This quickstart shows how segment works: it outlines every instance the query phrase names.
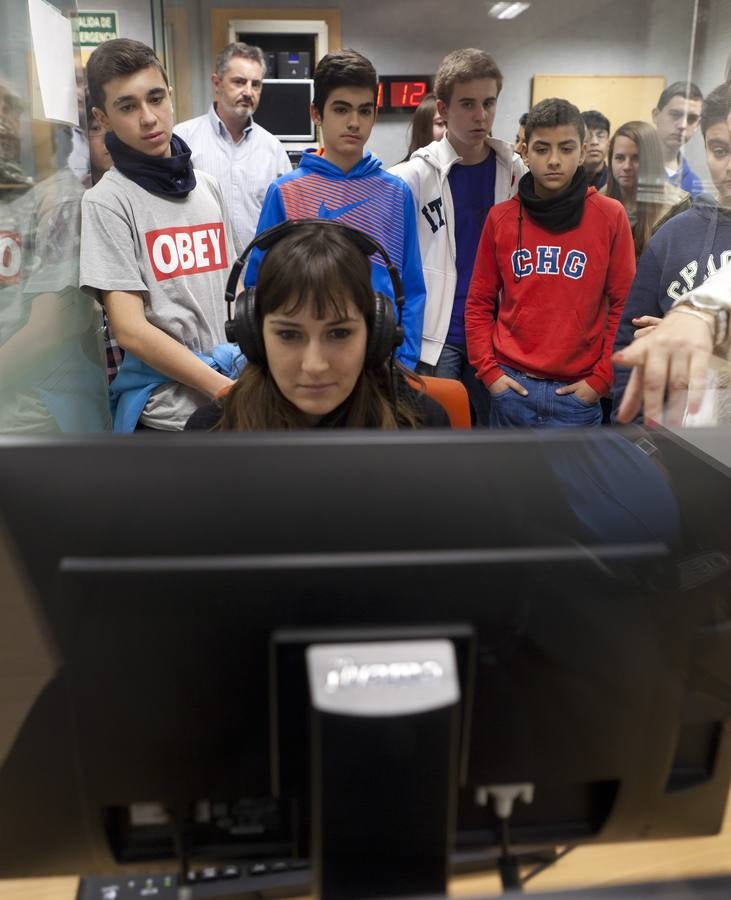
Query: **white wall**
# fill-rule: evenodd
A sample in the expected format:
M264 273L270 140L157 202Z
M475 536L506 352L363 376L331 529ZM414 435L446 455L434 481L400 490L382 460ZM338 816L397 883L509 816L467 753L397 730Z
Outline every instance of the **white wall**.
M555 3L539 0L525 13L514 20L501 22L487 17L484 3L473 0L457 5L461 15L452 17L449 29L443 34L425 24L424 37L429 36L432 42L427 55L433 71L444 54L454 47L476 46L492 52L503 72L504 83L494 127L494 135L511 141L516 131L518 118L530 105L532 76L536 74L606 74L634 72L643 56L641 6L634 0L563 0ZM404 154L405 143L404 126L387 125L378 129L373 142L388 163ZM399 41L395 37L378 51L382 71L387 71L399 57ZM422 50L421 34L414 39L414 46ZM434 3L434 16L439 14L440 4ZM414 61L415 71L419 71L418 56ZM419 2L409 3L416 11Z
M528 108L533 74L662 74L670 82L687 77L694 0L533 0L530 10L512 21L499 22L487 16L488 0L394 0L369 3L357 0L268 0L267 7L307 8L313 6L341 9L343 42L370 57L381 74L403 74L433 72L442 57L454 47L477 46L492 52L504 72L505 82L494 129L496 136L512 139L518 116ZM731 2L727 0L697 0L705 15L698 32L701 43L692 75L706 92L721 81L731 43ZM167 0L172 5L185 7L189 12L194 114L203 113L209 101L209 76L212 66L210 46L210 8L235 5L221 0ZM384 116L375 128L369 147L389 165L397 161L406 151L408 118ZM142 30L143 13L149 18L149 0L99 0L98 8L118 8L123 29ZM705 167L702 141L698 133L687 149L691 164L704 175Z
M366 54L381 74L412 74L433 73L442 57L453 48L472 46L484 48L495 56L506 77L495 126L495 136L513 139L517 117L529 107L531 78L534 73L624 73L636 71L644 58L643 34L646 30L642 0L535 0L530 10L513 21L499 22L487 16L485 0L399 0L389 3L368 3L361 0L320 0L310 3L299 0L269 0L267 6L298 8L313 6L341 8L343 43ZM369 147L389 165L399 160L406 151L408 117L384 116L376 126ZM201 37L206 72L210 72L210 33L207 10L222 5L221 0L173 0L178 6L201 2Z

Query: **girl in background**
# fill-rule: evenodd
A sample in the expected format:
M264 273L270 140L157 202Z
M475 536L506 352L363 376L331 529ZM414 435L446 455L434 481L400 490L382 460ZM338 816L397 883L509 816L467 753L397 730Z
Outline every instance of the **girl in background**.
M632 229L636 258L640 257L651 236L666 222L675 215L689 208L692 204L692 199L688 193L667 183L660 142L654 127L648 123L640 121L630 121L619 127L612 136L609 147L609 168L606 186L600 192L620 201L628 215Z
M436 140L441 140L446 129L446 121L437 113L436 98L433 93L426 93L413 115L410 130L411 138L407 154L403 161L407 161L415 150L426 146Z

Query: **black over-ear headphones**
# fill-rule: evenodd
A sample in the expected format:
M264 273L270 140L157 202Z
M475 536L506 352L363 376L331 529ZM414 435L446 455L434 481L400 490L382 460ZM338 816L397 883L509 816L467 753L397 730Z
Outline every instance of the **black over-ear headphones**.
M260 322L256 305L256 288L246 288L236 295L237 284L247 259L254 247L266 252L278 241L302 226L314 223L338 230L368 257L376 253L382 257L389 274L394 294L394 303L384 293L374 292L375 309L372 326L369 331L366 350L365 367L371 369L377 368L384 364L403 340L402 314L404 302L403 289L399 272L382 246L367 234L344 224L327 219L312 218L308 219L287 220L264 231L252 240L233 265L227 283L225 295L228 319L225 325L226 339L232 343L237 343L248 361L262 366L266 366L266 355ZM231 307L235 303L233 318Z

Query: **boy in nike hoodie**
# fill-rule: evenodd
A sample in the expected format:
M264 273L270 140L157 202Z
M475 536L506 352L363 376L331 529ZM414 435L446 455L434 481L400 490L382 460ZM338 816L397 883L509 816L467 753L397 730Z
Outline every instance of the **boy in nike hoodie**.
M593 426L602 423L601 397L609 392L612 376L611 351L621 312L635 272L634 251L629 221L620 203L598 194L587 182L582 164L585 152L585 126L579 110L567 101L554 98L537 103L529 113L525 128L527 174L521 179L517 197L493 207L488 215L480 241L465 312L468 358L491 395L490 426Z
M420 257L413 200L410 190L402 180L382 170L380 161L364 148L375 122L378 79L375 69L367 59L353 50L341 50L324 56L314 72L314 99L310 111L312 119L321 128L322 150L306 150L297 169L282 176L272 183L265 198L257 229L257 234L287 219L317 218L335 220L365 232L384 247L401 276L405 301L403 311L404 340L395 354L405 366L413 370L419 360L426 291ZM382 258L372 257L372 288L393 298L391 280ZM250 256L245 278L247 288L255 285L262 252L255 247Z
M731 106L728 84L716 88L706 98L702 106L701 127L704 138L707 164L718 197L700 194L695 200L693 207L671 219L652 237L638 264L636 277L630 291L615 340L615 351L620 351L631 343L636 332L657 323L681 297L700 285L720 268L731 263L731 133L728 122ZM625 367L615 366L615 382L613 400L613 418L620 406L631 370Z
M438 112L447 122L447 131L443 138L415 151L409 160L390 169L409 185L414 196L421 254L427 293L419 370L425 374L460 380L468 390L476 425L489 425L489 393L467 360L464 317L465 302L484 221L491 207L514 196L526 168L510 143L490 137L503 80L500 70L492 57L482 50L468 48L451 52L440 63L434 83Z

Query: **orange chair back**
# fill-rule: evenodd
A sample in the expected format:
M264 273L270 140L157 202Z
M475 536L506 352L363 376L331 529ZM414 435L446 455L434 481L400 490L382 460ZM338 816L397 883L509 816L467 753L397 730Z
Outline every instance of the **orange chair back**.
M423 384L425 392L442 406L449 415L451 429L471 429L471 411L467 392L463 384L457 380L421 375L419 377ZM418 390L418 382L414 379L411 384Z

